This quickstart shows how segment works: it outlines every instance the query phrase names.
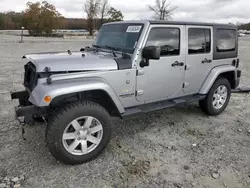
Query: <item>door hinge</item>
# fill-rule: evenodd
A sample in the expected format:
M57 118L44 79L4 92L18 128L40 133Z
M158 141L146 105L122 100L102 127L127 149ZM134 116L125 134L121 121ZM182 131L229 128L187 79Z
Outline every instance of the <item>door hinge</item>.
M136 75L139 76L146 74L145 73L145 71L143 70L137 70L137 71Z
M191 66L189 65L185 65L185 70L190 70L191 68Z
M140 96L143 95L144 91L142 90L137 90L136 92L136 96Z
M187 88L189 85L189 83L183 83L183 88Z

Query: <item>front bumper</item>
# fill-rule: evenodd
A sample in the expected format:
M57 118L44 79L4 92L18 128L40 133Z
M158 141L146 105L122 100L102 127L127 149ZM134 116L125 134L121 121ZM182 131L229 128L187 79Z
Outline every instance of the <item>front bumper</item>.
M33 105L28 101L29 97L29 93L26 91L21 91L17 92L12 92L11 95L11 99L17 99L19 100L19 104L15 109L16 118L19 119L20 117L24 117L24 122L30 124L34 123L34 116L41 117L47 116L46 115L46 109L41 107L36 107L38 106Z

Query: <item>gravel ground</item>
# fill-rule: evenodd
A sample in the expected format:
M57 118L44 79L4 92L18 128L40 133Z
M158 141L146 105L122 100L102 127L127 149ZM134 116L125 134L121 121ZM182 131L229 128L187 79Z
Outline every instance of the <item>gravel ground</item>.
M110 144L104 153L95 160L83 165L69 166L56 162L49 152L44 139L45 125L38 123L32 126L26 126L25 133L26 140L22 140L20 124L15 120L13 107L18 103L10 100L9 92L23 89L21 84L23 77L23 66L26 61L21 59L22 54L47 51L77 50L91 43L90 41L36 38L25 38L25 44L18 43L19 37L0 35L0 144L0 188L8 184L8 187L26 187L30 188L49 187L67 187L72 188L89 187L143 187L190 188L250 188L250 95L242 94L234 94L229 106L223 114L217 117L208 117L201 112L196 103L186 107L173 108L153 113L133 117L127 120L114 119L114 128L113 137ZM241 68L243 72L242 85L250 85L250 37L240 38L240 48Z

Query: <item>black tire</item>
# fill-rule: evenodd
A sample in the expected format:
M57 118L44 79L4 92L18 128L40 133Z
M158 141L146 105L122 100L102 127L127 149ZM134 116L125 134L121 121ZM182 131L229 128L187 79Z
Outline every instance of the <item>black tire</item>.
M63 163L72 165L84 163L94 159L101 154L108 144L110 140L111 136L112 129L111 124L110 117L107 111L103 107L96 103L89 101L83 101L81 102L76 102L68 104L54 112L49 121L46 132L46 141L49 149L52 155L59 161ZM103 135L101 140L98 146L92 151L84 155L74 155L66 150L63 144L62 138L64 131L69 124L75 119L84 116L90 116L95 118L102 124L103 130Z
M201 106L202 111L211 116L215 116L220 114L224 111L228 104L230 100L231 94L231 86L229 82L226 78L218 78L213 85L207 95L205 99L200 101L199 102L200 108ZM216 109L213 105L213 96L216 90L219 86L225 86L227 89L227 97L226 101L223 106L219 109Z

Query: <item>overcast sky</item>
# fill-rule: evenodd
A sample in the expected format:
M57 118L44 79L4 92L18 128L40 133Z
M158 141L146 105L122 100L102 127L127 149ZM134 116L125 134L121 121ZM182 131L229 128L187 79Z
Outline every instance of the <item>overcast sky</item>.
M173 16L173 20L192 21L200 21L217 22L226 23L233 22L231 23L242 22L250 22L250 0L171 0L172 5L178 6ZM154 0L109 0L110 5L119 10L121 10L125 17L125 20L148 19L152 19L153 14L148 10L147 5L154 4ZM84 0L47 0L51 3L56 6L57 10L65 17L71 17L80 18L84 17L83 6ZM27 0L0 0L0 12L13 10L16 11L20 11L24 9L27 2ZM33 2L37 0L35 0L29 0Z

